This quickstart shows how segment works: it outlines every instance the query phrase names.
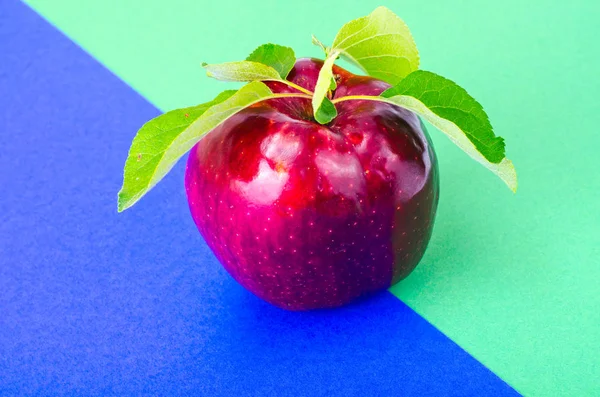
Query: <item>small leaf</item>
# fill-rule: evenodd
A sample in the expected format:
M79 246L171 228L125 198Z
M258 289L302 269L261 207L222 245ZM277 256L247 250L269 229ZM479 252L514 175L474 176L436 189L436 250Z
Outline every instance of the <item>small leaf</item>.
M333 42L332 49L340 52L342 57L357 65L370 75L394 85L411 72L417 70L419 65L419 57L417 48L409 29L402 19L385 7L379 7L367 16L350 21L341 28Z
M255 49L246 59L248 61L258 62L271 67L276 70L281 78L285 79L295 64L296 59L295 54L292 48L274 44L264 44Z
M515 192L517 187L517 178L515 169L511 161L505 158L505 147L503 138L495 136L487 115L480 104L462 88L453 82L431 72L421 71L415 71L409 75L396 86L385 91L380 95L387 102L395 104L419 114L444 133L458 146L470 156L496 174Z
M219 64L206 64L202 66L207 70L207 76L223 81L249 81L276 80L281 80L279 73L273 68L262 63L250 61L238 61Z
M321 124L325 124L329 122L338 115L335 107L327 97L327 94L330 89L332 80L334 80L332 68L334 62L339 54L339 53L334 50L326 59L319 73L312 100L313 111L316 121Z
M187 152L206 134L236 113L253 104L275 96L264 83L252 81L236 92L231 90L226 91L218 95L213 101L200 105L183 109L173 110L147 122L138 132L132 143L125 165L123 186L118 196L118 211L120 212L130 207L134 204L163 178L183 155Z
M335 78L332 78L330 83L329 90L330 91L332 91L336 89L337 88L337 84Z
M332 102L328 98L324 98L324 99L321 105L318 109L314 116L316 121L322 124L326 124L333 120L337 115L337 110Z

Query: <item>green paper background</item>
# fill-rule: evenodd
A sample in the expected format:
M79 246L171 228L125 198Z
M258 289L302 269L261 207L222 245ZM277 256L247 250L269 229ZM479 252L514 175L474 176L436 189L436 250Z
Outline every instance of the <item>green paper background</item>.
M600 395L600 174L597 161L600 119L600 3L594 0L548 1L477 1L417 0L377 2L267 1L257 2L226 0L215 2L172 0L116 1L31 0L27 2L163 111L207 101L229 85L205 78L200 62L216 63L244 59L257 45L268 42L292 46L300 56L320 56L319 49L310 44L311 33L329 45L338 29L346 21L366 14L383 4L401 16L411 28L421 54L423 69L432 70L461 84L485 106L497 133L507 139L507 153L518 169L520 187L515 196L498 179L464 155L437 131L431 130L441 163L442 195L433 239L421 264L410 277L391 291L524 395L575 396ZM134 131L114 131L134 136Z

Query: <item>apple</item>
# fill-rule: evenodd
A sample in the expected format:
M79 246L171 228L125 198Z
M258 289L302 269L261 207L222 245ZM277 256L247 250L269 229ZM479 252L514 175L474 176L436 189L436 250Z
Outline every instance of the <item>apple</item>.
M360 100L340 102L337 106L338 115L330 124L322 125L314 121L310 98L277 98L254 105L238 113L204 137L190 152L186 168L185 185L191 214L202 236L224 267L240 284L259 297L281 308L299 310L336 307L391 286L408 275L421 259L431 236L439 195L438 166L433 146L420 119L409 111L386 103ZM337 86L332 98L354 95L378 95L390 85L370 77L355 75L334 65ZM286 79L309 90L314 90L322 60L298 59ZM293 88L278 82L267 82L273 92L297 92Z
M343 24L329 47L313 36L311 42L322 49L326 59L297 59L293 48L271 43L258 46L245 60L215 64L203 63L207 76L223 81L246 82L239 90L225 90L208 102L169 111L145 123L134 138L125 164L122 189L118 193L118 212L131 207L161 180L185 153L190 152L186 168L185 185L191 214L202 236L227 271L248 290L274 305L293 311L337 307L390 286L407 276L421 260L431 236L439 195L439 174L436 156L430 139L419 117L431 123L469 156L501 179L515 193L518 185L515 167L506 155L504 138L496 135L482 105L457 83L430 71L419 69L419 53L406 24L388 8L378 7L368 15ZM360 68L367 76L354 75L334 63L341 58Z

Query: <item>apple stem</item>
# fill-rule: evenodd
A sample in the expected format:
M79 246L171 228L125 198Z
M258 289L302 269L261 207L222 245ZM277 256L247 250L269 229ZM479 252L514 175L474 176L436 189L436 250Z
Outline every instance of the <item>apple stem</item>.
M314 93L294 83L287 80L272 80L270 81L275 81L283 83L293 88L306 94L311 96L311 98L314 94Z
M386 102L382 97L378 96L356 95L352 95L354 96L346 96L335 99L332 100L333 105L334 104L345 101L352 100L366 100L382 102Z
M269 100L267 99L282 98L299 98L312 99L312 95L298 94L288 93L290 94L275 94L272 96L265 99Z

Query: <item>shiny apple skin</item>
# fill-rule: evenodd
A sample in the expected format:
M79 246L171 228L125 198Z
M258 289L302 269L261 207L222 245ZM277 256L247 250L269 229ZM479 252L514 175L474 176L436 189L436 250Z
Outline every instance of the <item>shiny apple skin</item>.
M429 137L418 117L409 111L384 103L360 100L351 100L337 103L338 117L328 125L320 125L313 120L310 100L298 98L269 100L241 111L211 132L192 149L187 164L185 183L191 214L202 236L224 267L240 284L259 297L279 307L291 310L306 310L341 306L361 297L389 287L408 275L421 259L430 239L439 196L439 182L437 160ZM351 95L377 95L390 86L386 83L369 77L355 75L335 66L339 82L333 98ZM311 59L299 59L287 79L309 90L314 89L322 61ZM275 92L296 92L285 84L270 82L269 86Z

